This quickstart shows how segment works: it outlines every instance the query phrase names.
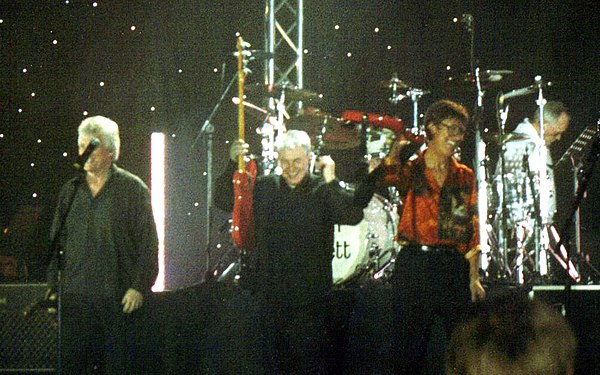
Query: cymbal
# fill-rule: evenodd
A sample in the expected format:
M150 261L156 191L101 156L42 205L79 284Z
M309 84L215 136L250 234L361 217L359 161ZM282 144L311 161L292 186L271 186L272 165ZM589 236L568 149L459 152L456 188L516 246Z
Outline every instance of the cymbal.
M325 148L331 150L343 150L355 148L360 145L360 130L354 124L348 124L343 120L320 111L312 111L293 117L286 122L287 129L305 130L311 138L312 144L317 146L320 136Z
M490 141L494 143L499 145L514 141L520 141L529 139L528 135L517 133L507 133L500 137L500 134L495 134L489 137Z
M505 76L513 74L513 71L509 70L485 70L479 72L479 76L480 82L486 84L490 84L498 82L502 80ZM476 77L475 77L472 72L456 77L449 77L446 82L449 83L466 83L472 85L476 83Z
M395 84L397 89L403 89L408 88L411 86L409 84L403 81L396 77L391 78L393 79L381 81L379 86L382 88L390 89L394 88Z
M286 100L301 101L307 101L311 102L320 101L322 98L322 94L302 88L298 88L287 84L280 84L273 86L266 85L261 83L253 83L255 84L246 85L246 89L249 94L261 95L269 97L278 98L283 94Z

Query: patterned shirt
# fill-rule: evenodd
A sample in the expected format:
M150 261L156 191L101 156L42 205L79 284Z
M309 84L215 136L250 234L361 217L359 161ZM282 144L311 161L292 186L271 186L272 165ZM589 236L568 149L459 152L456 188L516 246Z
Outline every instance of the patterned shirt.
M398 164L388 158L384 161L385 177L385 184L395 186L403 199L402 211L398 229L398 240L432 246L439 245L446 245L455 246L460 252L464 253L479 246L476 187L473 171L465 165L452 159L443 186L439 186L433 174L425 165L423 153L417 159L402 165Z

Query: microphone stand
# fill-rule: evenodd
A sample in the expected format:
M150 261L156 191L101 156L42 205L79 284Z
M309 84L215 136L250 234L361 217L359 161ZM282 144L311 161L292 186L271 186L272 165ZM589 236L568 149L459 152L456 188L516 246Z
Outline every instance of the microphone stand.
M480 67L476 67L475 50L475 29L473 16L469 14L464 14L463 19L466 30L469 34L469 65L471 73L475 79L477 93L476 104L474 111L473 122L475 129L475 152L473 160L473 164L476 171L476 183L478 195L479 237L481 252L480 262L479 266L485 272L489 266L488 261L489 251L487 230L486 226L487 214L487 190L485 154L486 150L486 145L481 136L480 130L481 120L483 113L483 100L485 92L482 88L480 77Z
M60 240L62 232L65 226L66 220L72 208L75 196L85 178L85 172L82 168L81 175L75 180L72 193L68 199L66 209L60 220L59 225L51 241L50 253L56 256L57 271L56 284L57 288L56 292L57 306L57 365L56 374L60 375L62 371L62 308L63 286L63 277L62 273L64 265L64 250L60 245ZM46 297L49 298L51 293Z
M206 214L205 237L206 261L205 281L213 279L212 278L210 267L211 251L211 237L213 221L212 218L212 190L213 186L212 179L213 153L213 143L214 127L212 123L212 119L217 112L233 84L237 79L237 74L234 74L217 101L208 117L194 140L191 147L194 148L197 142L202 136L206 136L206 171L207 175L206 192ZM238 99L243 100L243 98Z

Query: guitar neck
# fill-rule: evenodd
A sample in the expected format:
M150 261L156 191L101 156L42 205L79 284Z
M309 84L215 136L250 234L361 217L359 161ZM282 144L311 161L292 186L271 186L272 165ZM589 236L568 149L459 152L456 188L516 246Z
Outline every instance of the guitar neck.
M243 40L240 35L237 40L237 46L238 58L237 62L238 74L238 97L239 101L238 106L238 139L245 140L245 119L244 96L244 88L245 76L244 67L243 44ZM244 155L238 155L238 169L244 171L245 171Z

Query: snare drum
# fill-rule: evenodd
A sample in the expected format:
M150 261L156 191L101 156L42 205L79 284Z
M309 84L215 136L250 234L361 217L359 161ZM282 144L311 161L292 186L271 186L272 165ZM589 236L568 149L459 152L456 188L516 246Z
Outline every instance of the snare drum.
M345 225L336 225L332 265L333 279L334 285L342 285L361 276L367 275L367 279L375 279L385 274L384 270L390 269L390 264L394 259L397 252L397 245L394 239L397 231L398 215L394 206L382 196L375 194L368 205L364 210L364 219L358 224L353 226Z

